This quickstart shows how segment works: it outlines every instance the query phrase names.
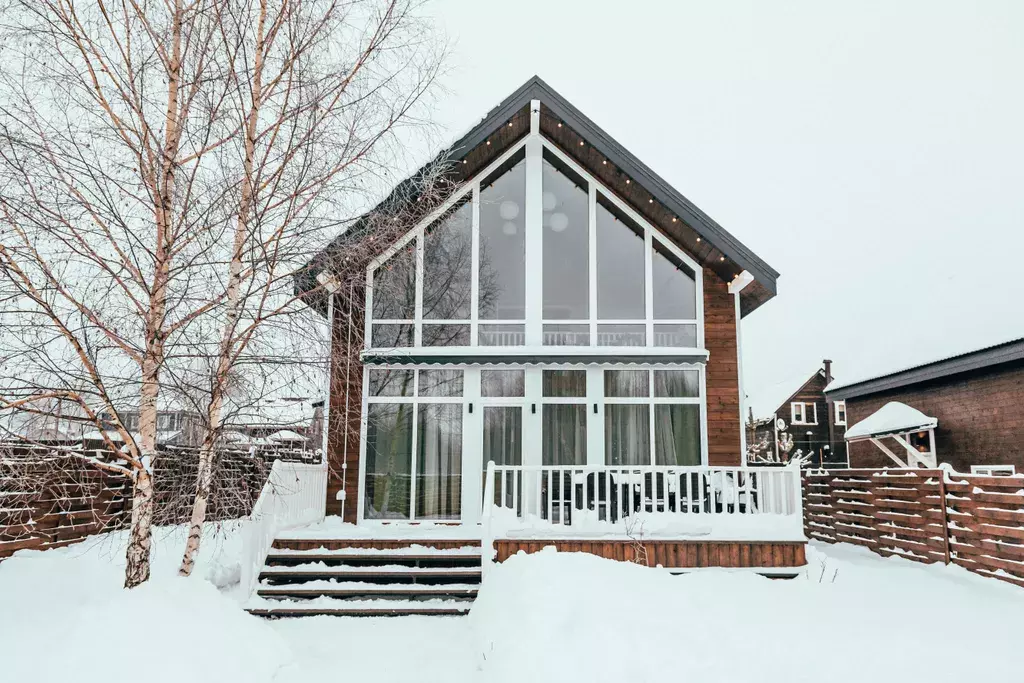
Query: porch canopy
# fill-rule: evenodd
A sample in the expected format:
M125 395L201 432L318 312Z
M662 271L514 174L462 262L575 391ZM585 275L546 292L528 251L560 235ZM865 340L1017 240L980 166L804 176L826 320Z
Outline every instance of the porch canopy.
M918 410L901 402L891 401L866 418L856 423L845 432L846 443L869 440L899 465L904 468L911 468L917 466L936 467L934 432L938 422L936 418L928 416ZM911 444L909 436L922 432L928 432L928 450L922 451ZM891 438L906 450L907 456L906 462L895 454L880 440L887 437Z

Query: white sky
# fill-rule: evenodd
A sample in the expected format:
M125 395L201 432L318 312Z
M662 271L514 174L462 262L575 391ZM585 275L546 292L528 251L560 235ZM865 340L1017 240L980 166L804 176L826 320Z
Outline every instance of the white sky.
M1024 2L927 0L859 2L651 1L610 2L439 0L428 8L454 42L448 90L434 111L449 141L536 73L781 273L778 296L743 322L744 370L748 394L831 358L841 380L1024 334L1024 283L1019 273L1024 241Z

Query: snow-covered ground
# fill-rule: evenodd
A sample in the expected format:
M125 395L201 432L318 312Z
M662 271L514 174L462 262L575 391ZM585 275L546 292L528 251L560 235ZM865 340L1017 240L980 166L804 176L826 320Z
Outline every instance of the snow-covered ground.
M0 565L0 679L15 681L75 681L81 683L188 681L300 683L339 680L480 682L484 681L658 681L684 679L710 683L730 681L799 682L1024 681L1024 654L1018 644L1024 629L1024 590L952 567L926 566L895 558L883 559L855 546L812 545L808 571L799 579L784 581L718 570L674 577L659 571L577 554L548 552L516 557L496 568L468 618L353 619L322 617L271 622L248 616L239 607L237 560L240 544L233 525L217 530L211 527L194 578L181 580L174 575L185 535L182 529L159 529L155 543L153 580L135 592L121 590L124 535L110 534L59 550L20 553Z

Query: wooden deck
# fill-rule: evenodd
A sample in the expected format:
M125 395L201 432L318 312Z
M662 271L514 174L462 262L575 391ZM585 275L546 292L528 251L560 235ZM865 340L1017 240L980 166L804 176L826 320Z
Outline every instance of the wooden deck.
M519 540L501 539L495 541L496 559L500 563L520 551L531 553L552 545L562 552L584 552L619 561L638 562L654 567L686 569L711 568L742 568L758 570L796 570L806 565L805 542L732 542L728 541L630 540ZM771 571L773 575L781 572Z

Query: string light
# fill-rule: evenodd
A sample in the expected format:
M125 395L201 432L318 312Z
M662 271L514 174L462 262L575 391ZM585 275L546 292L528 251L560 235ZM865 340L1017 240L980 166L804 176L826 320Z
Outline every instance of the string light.
M558 128L561 128L562 127L562 123L560 121L557 125Z
M468 160L467 159L463 159L462 163L464 164L464 165L468 163Z
M677 218L673 216L672 219L671 219L673 223L677 222Z
M513 123L511 121L508 123L508 127L511 128L513 127Z
M631 183L630 179L626 179L626 181L625 181L627 185Z
M607 160L603 160L602 163L602 165L607 165Z
M584 141L581 140L579 143L580 146L584 146Z
M650 199L649 200L649 204L653 204L653 198L652 198Z
M487 147L488 146L491 144L490 140L487 140L486 143Z
M699 244L702 240L701 237L698 236L696 239L696 240Z
M725 261L725 256L720 256L719 260L723 262Z

